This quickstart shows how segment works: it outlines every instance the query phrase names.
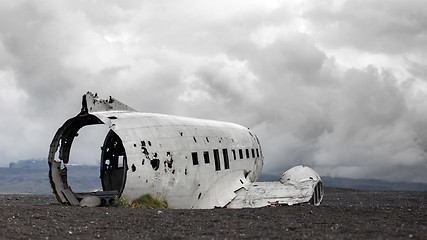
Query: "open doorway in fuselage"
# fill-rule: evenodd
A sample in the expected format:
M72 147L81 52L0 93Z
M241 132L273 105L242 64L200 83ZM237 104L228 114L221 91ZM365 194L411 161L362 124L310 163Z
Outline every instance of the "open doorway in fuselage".
M114 131L110 130L107 135L104 141L102 148L101 160L100 171L100 175L103 191L117 191L120 196L125 185L126 179L126 173L128 169L127 164L127 159L125 149L121 139Z

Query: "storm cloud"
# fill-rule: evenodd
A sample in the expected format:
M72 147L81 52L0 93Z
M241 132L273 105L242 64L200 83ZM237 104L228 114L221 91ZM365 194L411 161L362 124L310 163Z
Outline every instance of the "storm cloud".
M427 82L427 52L424 44L427 40L427 2L414 0L372 1L279 1L272 3L261 1L219 1L213 2L191 1L89 1L47 1L39 2L23 1L0 1L0 106L2 131L0 137L0 165L5 166L11 161L36 157L46 157L51 139L59 126L67 119L79 112L82 94L88 91L98 92L101 97L112 96L143 112L154 112L235 122L253 129L260 139L265 157L264 173L278 174L295 165L304 164L314 168L322 175L359 178L363 177L390 180L402 180L427 183ZM76 155L75 163L97 164L102 137L95 145L89 136L99 136L87 129L74 147L83 149ZM94 154L85 154L93 145L97 148Z

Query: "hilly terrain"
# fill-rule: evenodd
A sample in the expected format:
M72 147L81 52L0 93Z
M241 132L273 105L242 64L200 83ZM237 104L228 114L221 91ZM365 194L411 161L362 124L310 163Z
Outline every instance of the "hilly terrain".
M8 168L0 168L0 193L19 193L42 194L48 194L52 193L48 177L49 169L47 159L33 159L29 160L22 160L15 163L10 163ZM85 192L101 188L99 177L99 166L75 165L68 165L68 182L74 191Z
M51 190L48 177L49 167L48 169L47 159L32 159L9 163L9 167L0 168L0 193L19 193L42 194L50 194ZM365 190L384 190L407 191L427 191L427 184L419 183L397 182L390 182L372 179L363 179L335 178L321 175L324 187L332 187ZM74 191L83 192L92 191L101 188L99 176L99 166L77 165L68 165L68 182ZM262 173L258 181L278 181L280 176L265 174Z

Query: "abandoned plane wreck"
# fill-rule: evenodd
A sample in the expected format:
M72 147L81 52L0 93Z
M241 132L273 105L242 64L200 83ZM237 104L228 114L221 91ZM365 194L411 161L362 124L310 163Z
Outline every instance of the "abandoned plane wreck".
M247 128L233 123L138 112L114 98L102 99L89 92L83 95L81 112L76 116L67 120L57 131L51 143L48 160L49 166L49 179L53 193L59 202L78 206L84 197L97 196L104 205L109 205L116 196L131 201L146 193L167 201L170 208L205 209L218 207L233 208L241 208L262 207L272 205L290 205L304 203L319 205L323 197L322 181L318 174L308 166L297 166L286 171L278 182L255 182L261 173L263 162L263 155L259 141L255 134ZM67 181L67 166L73 141L82 127L95 124L104 124L110 127L101 148L100 175L102 190L93 192L73 192Z

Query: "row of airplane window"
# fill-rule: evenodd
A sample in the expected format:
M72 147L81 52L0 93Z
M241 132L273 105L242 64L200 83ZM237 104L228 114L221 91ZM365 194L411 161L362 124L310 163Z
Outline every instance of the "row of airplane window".
M258 149L238 149L239 159L244 159L244 157L243 150L245 150L245 155L247 159L251 158L252 154L252 158L259 157L259 151ZM219 151L218 149L213 149L213 156L214 158L216 172L221 170L220 156ZM225 169L229 169L229 160L228 149L222 149L223 158L224 162L224 167ZM199 163L198 152L192 152L192 157L193 165L198 165ZM210 163L209 151L204 151L203 154L203 158L205 163L208 164ZM235 160L237 160L236 151L237 150L233 149L231 150L234 161Z

